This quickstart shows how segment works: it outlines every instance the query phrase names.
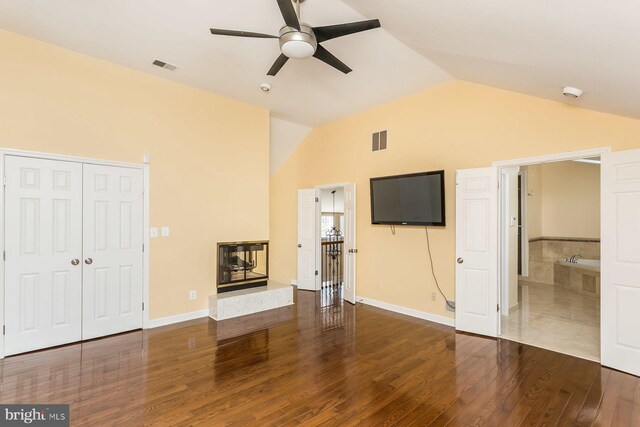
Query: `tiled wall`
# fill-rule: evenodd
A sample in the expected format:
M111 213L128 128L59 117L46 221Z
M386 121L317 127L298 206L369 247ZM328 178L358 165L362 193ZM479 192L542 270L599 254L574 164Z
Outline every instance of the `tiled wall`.
M556 261L567 258L575 254L581 254L586 259L600 259L600 241L591 240L550 237L543 237L530 240L529 245L529 276L522 280L552 285L554 284L554 266Z

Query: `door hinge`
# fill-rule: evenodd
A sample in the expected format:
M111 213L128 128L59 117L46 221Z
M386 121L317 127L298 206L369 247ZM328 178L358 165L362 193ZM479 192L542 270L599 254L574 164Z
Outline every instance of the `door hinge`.
M6 187L6 176L3 176L3 186Z
M142 245L142 250L143 254L145 250L145 246L143 243Z
M497 305L497 311L501 310L500 309L500 307L498 303Z
M6 335L6 327L7 326L3 325L3 335Z
M317 276L319 274L318 270L315 270L315 275Z
M319 198L317 197L315 197L315 202L319 202Z
M144 311L144 302L142 302L142 311Z
M3 261L6 261L6 251L3 251Z

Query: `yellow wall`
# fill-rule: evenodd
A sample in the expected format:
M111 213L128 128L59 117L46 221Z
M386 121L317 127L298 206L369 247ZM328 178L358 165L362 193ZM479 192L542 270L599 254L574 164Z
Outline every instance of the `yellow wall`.
M171 237L151 239L151 319L207 308L207 295L215 291L215 248L218 241L268 238L269 144L269 114L266 110L92 58L4 31L0 31L0 146L12 148L141 163L144 152L151 155L150 221L152 226L171 226ZM198 290L198 301L188 301L189 289Z
M445 312L442 297L432 303L429 295L436 290L428 268L424 230L418 227L397 227L396 236L392 235L388 227L370 225L369 177L442 169L446 169L447 228L430 228L435 268L442 288L449 297L454 295L455 169L489 166L494 161L606 146L619 150L640 147L640 121L581 109L560 103L461 81L454 81L315 128L270 181L270 229L272 257L271 274L274 279L287 282L296 277L296 189L337 182L355 182L357 186L357 295L436 314L452 316ZM370 153L371 133L386 128L389 133L388 152Z
M574 162L556 162L542 165L542 235L560 237L600 238L600 165Z

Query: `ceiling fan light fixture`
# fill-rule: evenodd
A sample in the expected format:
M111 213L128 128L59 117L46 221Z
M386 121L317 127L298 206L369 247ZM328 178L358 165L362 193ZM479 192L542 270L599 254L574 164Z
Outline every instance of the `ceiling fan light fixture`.
M315 53L315 49L312 45L305 41L293 40L283 43L281 48L282 52L288 57L294 59L303 59L311 57Z
M285 26L280 31L280 47L283 54L289 58L294 59L304 59L313 56L317 48L317 42L312 29L307 25L303 23L300 23L301 30L299 31L294 28Z

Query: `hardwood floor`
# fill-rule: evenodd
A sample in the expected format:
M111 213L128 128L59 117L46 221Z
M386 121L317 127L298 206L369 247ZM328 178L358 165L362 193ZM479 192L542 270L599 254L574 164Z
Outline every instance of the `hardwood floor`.
M0 403L70 403L72 425L209 425L358 425L371 426L476 425L499 426L566 425L640 426L640 378L605 368L596 363L505 340L496 340L456 333L451 328L363 305L333 304L330 297L300 291L296 305L253 317L217 322L210 319L201 319L161 328L135 332L79 344L12 357L0 361Z

